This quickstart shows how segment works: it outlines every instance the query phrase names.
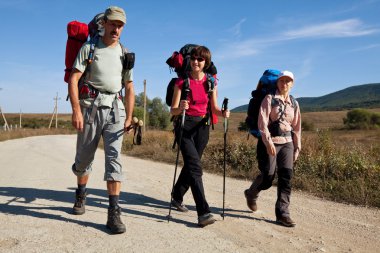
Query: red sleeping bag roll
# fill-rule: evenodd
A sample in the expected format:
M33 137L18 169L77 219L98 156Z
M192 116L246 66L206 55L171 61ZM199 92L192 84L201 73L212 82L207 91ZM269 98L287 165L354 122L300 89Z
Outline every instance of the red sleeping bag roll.
M66 46L65 63L66 68L65 71L64 80L67 84L69 81L70 74L72 70L72 66L79 51L82 46L87 40L88 35L89 33L87 24L76 21L72 21L68 23L67 28L68 37Z

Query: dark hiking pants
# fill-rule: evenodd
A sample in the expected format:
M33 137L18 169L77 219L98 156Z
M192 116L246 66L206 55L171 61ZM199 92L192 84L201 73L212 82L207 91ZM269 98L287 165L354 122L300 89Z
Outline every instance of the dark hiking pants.
M209 139L209 125L206 125L206 120L199 117L194 117L186 116L181 143L181 151L184 163L183 167L173 190L173 199L181 203L186 192L190 187L195 203L198 216L200 216L210 212L209 206L206 200L204 190L202 178L203 173L201 165L201 157ZM178 139L180 135L179 126L176 130L176 135Z
M278 174L277 197L276 205L275 207L276 217L289 217L289 209L291 190L291 180L293 173L293 161L294 147L292 142L281 144L275 144L276 150L276 156L269 156L266 151L266 148L263 142L259 139L257 146L257 156L260 172L250 187L250 191L257 199L258 193L262 190L269 189L272 185L276 172Z

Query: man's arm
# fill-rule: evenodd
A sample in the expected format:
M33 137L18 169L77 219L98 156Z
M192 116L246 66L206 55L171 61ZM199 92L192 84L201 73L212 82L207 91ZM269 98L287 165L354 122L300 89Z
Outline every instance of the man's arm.
M78 82L80 79L83 73L79 71L76 69L74 69L71 74L70 76L68 88L69 95L72 108L72 124L75 129L79 131L83 131L83 117L80 106L78 96L79 98L78 91Z
M131 124L132 120L132 116L134 108L135 100L134 86L133 81L126 81L125 84L125 96L124 100L126 113L126 119L124 124L124 128L127 133L128 133L132 130L130 128L129 130L127 129Z

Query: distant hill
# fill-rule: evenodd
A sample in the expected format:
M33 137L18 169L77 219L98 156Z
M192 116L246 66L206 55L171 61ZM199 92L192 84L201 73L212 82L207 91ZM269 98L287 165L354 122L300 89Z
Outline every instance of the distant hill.
M380 83L373 83L371 84L366 84L362 85L354 86L326 95L318 97L302 97L296 99L299 103L302 111L322 111L343 110L355 108L380 108ZM230 111L234 112L246 112L247 110L248 104L234 108Z

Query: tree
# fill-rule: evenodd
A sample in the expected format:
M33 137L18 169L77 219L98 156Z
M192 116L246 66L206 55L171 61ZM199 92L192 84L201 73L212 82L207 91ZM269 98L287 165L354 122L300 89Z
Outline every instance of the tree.
M160 129L165 129L169 126L170 122L170 115L169 110L167 106L162 100L162 99L157 97L152 100L152 101L149 107L148 113L149 115L149 126Z
M146 104L147 108L146 121L144 124L153 128L160 129L165 129L169 126L170 122L170 116L169 109L165 103L160 98L156 97L151 100L146 96ZM144 111L144 93L142 92L135 96L135 105L134 109L133 116L139 119L143 119Z

